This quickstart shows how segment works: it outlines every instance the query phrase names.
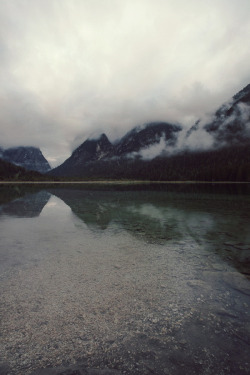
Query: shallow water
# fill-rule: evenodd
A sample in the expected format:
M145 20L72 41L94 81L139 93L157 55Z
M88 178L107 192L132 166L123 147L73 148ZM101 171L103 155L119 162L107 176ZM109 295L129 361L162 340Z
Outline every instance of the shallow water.
M187 189L174 187L121 189L84 189L79 186L68 187L51 185L27 190L18 188L0 189L1 199L0 214L1 342L2 373L6 367L9 374L29 374L40 368L71 365L75 363L82 363L88 368L111 368L126 374L184 374L249 374L250 323L249 319L250 291L249 279L250 249L250 196L247 187L241 191L220 187Z

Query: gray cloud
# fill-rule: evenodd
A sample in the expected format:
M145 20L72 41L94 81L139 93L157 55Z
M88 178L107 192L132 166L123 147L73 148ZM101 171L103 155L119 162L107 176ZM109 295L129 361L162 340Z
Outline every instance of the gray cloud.
M151 121L179 122L188 127L204 114L212 112L250 81L249 61L250 9L249 0L212 0L208 2L196 0L129 0L125 1L111 0L10 0L0 2L0 144L5 147L20 145L38 145L53 166L67 158L71 151L89 136L105 131L112 141L134 126ZM200 133L200 144L210 144L206 134Z

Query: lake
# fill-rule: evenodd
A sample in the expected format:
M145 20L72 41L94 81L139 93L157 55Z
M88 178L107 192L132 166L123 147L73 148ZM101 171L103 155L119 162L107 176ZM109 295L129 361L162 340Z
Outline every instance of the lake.
M250 189L249 185L166 184L162 185L44 185L20 185L0 186L0 204L1 350L0 373L14 375L45 374L124 374L215 375L249 374L250 368L249 352L250 338Z

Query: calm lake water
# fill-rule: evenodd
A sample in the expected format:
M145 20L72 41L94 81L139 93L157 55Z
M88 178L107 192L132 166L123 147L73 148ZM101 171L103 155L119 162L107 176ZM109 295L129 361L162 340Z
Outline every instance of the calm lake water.
M0 186L0 269L1 291L1 333L0 374L21 375L36 374L38 369L60 366L66 368L73 365L88 368L113 369L113 374L163 374L176 375L207 374L226 375L250 374L249 350L250 340L250 189L248 185L166 185L155 186L86 186L78 185ZM76 370L68 374L81 374L80 370Z

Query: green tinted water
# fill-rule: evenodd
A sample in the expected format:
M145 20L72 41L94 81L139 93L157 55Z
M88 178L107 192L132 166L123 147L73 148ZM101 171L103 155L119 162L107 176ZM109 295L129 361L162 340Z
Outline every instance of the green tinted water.
M185 374L247 374L249 369L248 354L250 334L249 323L249 300L250 218L249 207L250 197L246 188L226 187L170 187L166 185L157 189L150 187L95 189L53 186L30 188L18 187L1 189L0 229L1 233L0 253L2 337L1 356L11 369L9 374L29 374L35 369L80 361L91 367L107 367L120 370L128 374L182 374L185 367Z

